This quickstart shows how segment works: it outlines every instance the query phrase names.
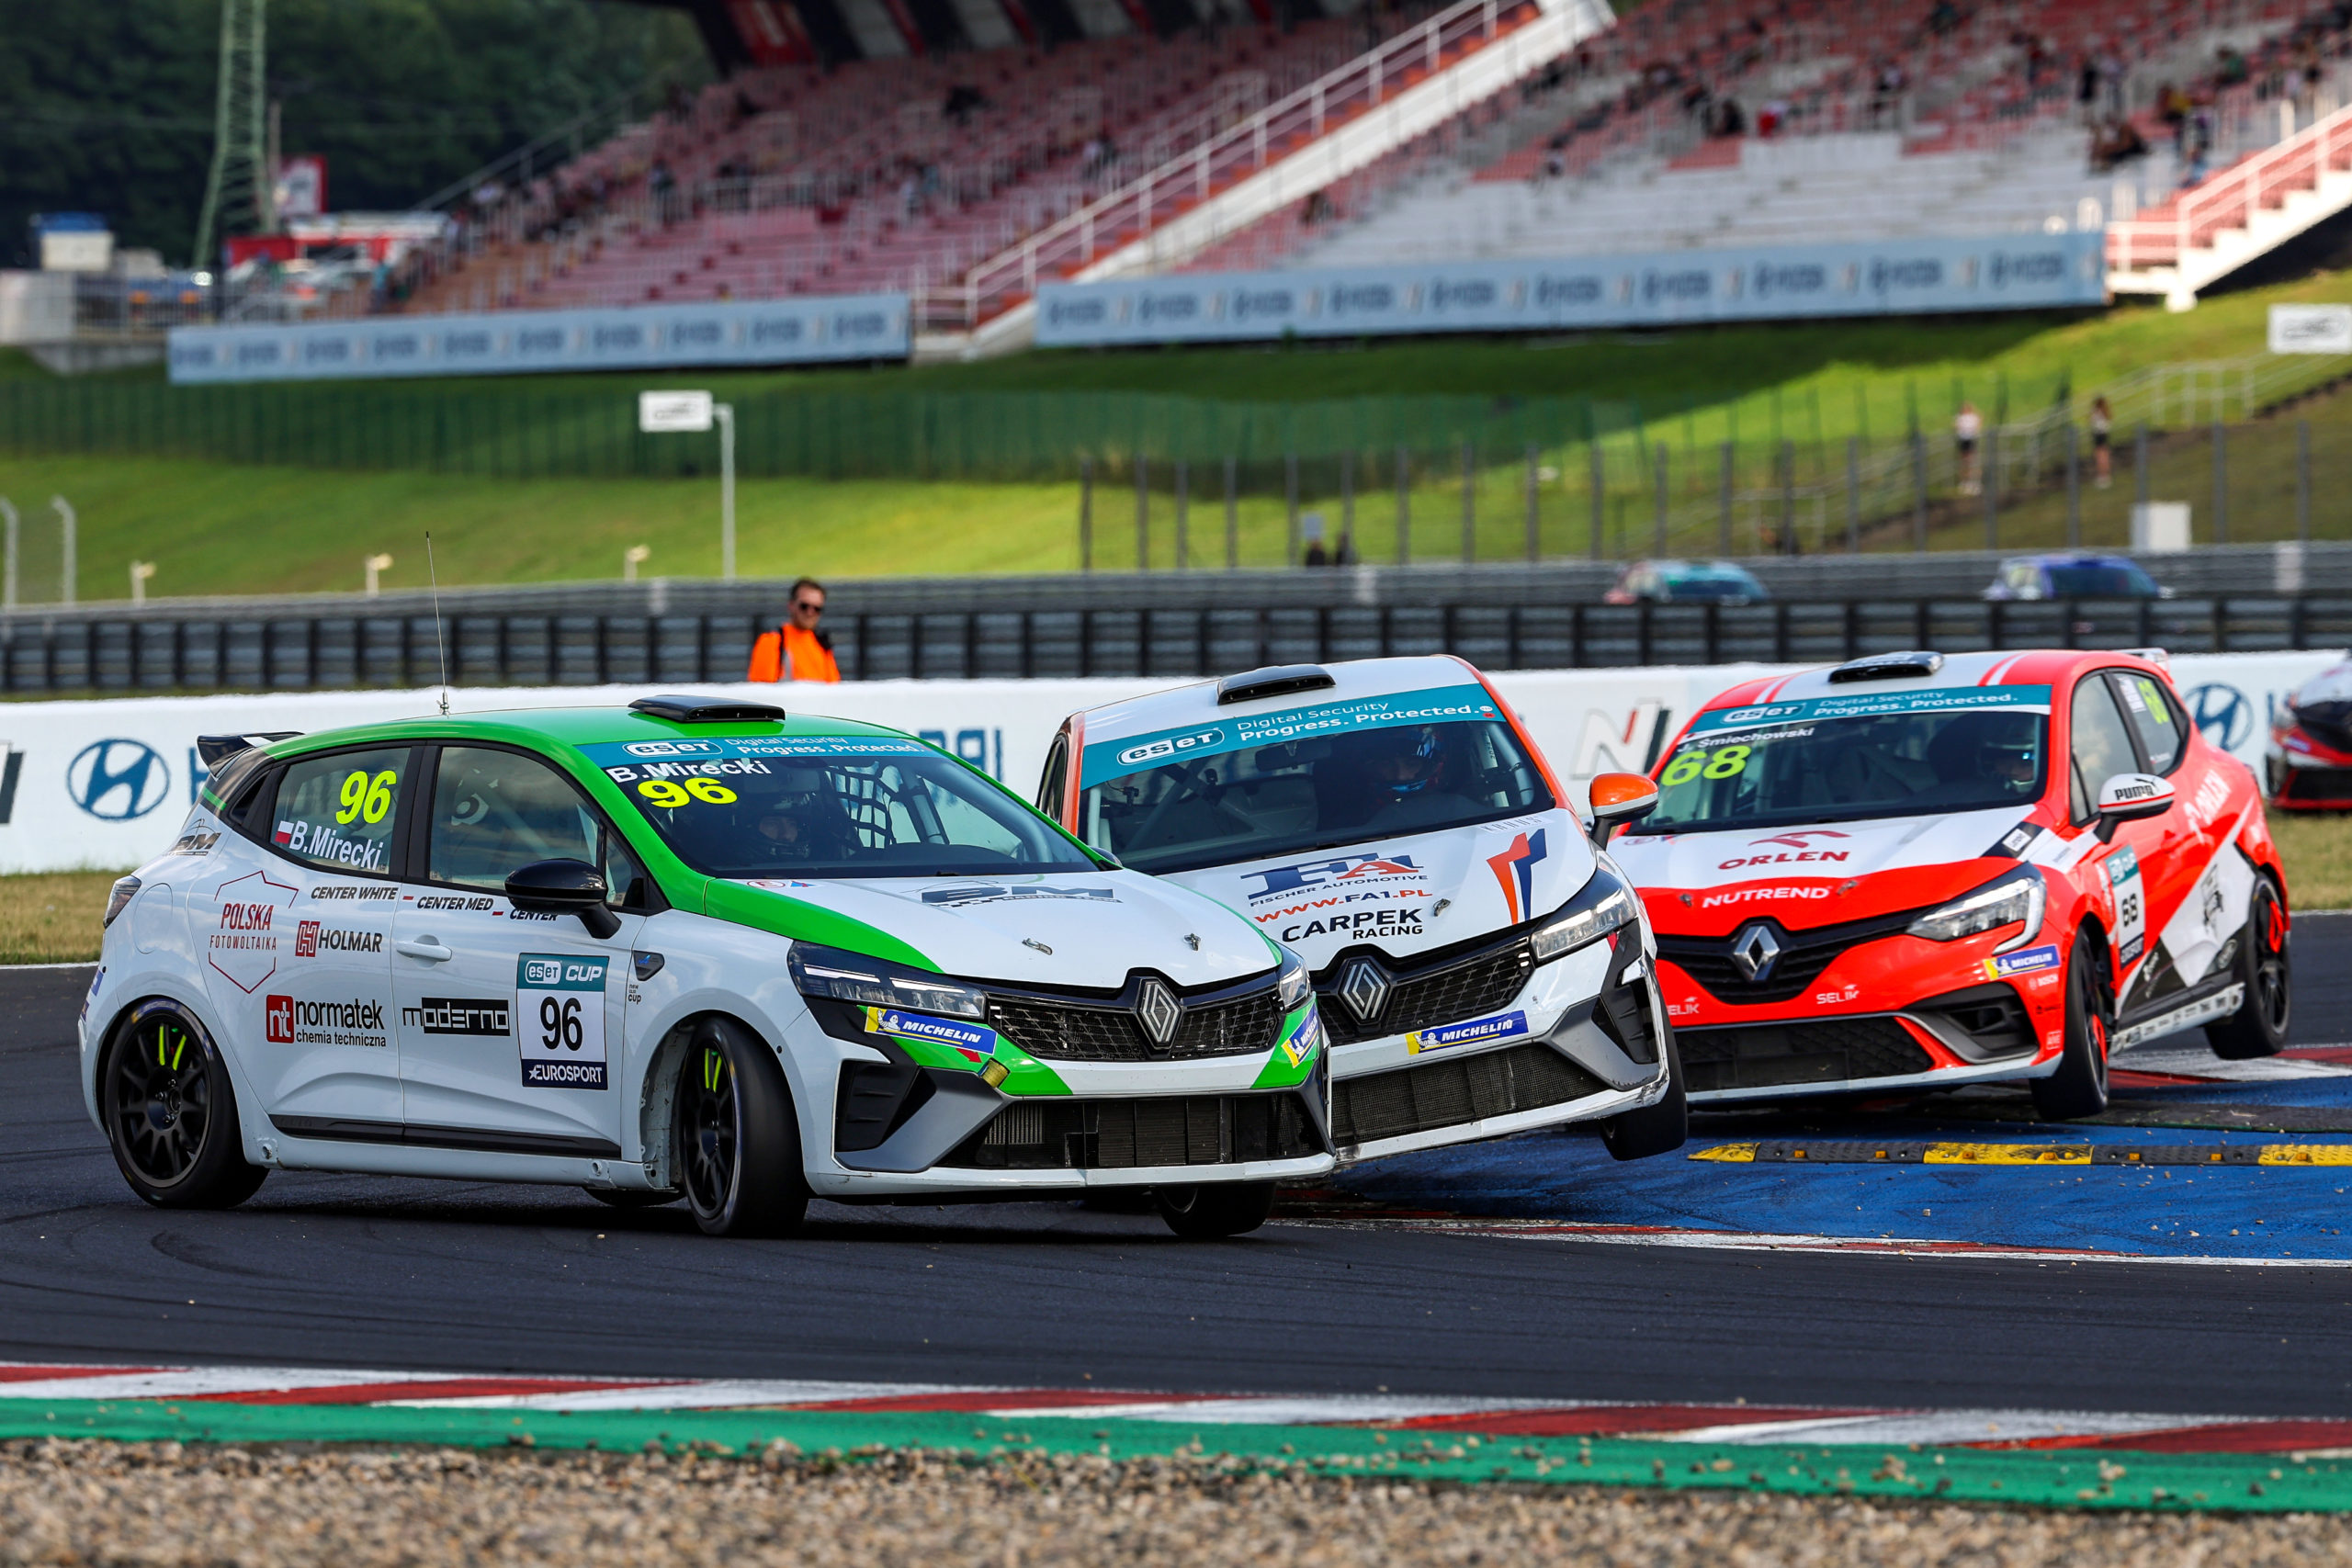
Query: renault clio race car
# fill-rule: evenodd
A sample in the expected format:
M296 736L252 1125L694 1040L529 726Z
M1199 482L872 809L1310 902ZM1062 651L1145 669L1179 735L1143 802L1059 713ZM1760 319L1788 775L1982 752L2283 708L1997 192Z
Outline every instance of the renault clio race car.
M1331 1168L1325 1042L1306 966L1227 908L1084 848L973 768L905 734L754 705L665 696L630 705L416 720L292 738L208 738L210 779L170 851L116 886L80 1034L85 1100L130 1186L152 1203L196 1207L241 1202L277 1168L577 1185L616 1206L684 1200L702 1230L725 1235L789 1231L812 1196L851 1201L1147 1190L1180 1235L1230 1235L1263 1221L1276 1180Z
M1654 981L1651 940L1631 886L1592 845L1539 751L1479 671L1457 658L1419 657L1264 669L1083 711L1068 718L1047 752L1038 804L1096 851L1222 901L1308 964L1331 1044L1334 1138L1342 1159L1361 1159L1577 1122L1597 1122L1611 1152L1625 1159L1679 1146L1685 1132L1679 1067ZM1640 775L1604 775L1617 783L1593 791L1604 821L1639 814L1657 795Z
M2234 1058L2276 1054L2290 1027L2287 889L2253 775L2189 724L2158 655L2052 652L1887 655L1735 686L1696 714L1659 766L1660 805L1617 838L1611 851L1640 888L1658 933L1659 979L1699 1102L1849 1091L1916 1091L1990 1079L2027 1079L2045 1117L2082 1117L2105 1105L2109 1050L2201 1024L2215 1051Z
M2273 719L2265 754L2266 780L2271 808L2293 811L2352 811L2352 662L2329 667L2290 694Z

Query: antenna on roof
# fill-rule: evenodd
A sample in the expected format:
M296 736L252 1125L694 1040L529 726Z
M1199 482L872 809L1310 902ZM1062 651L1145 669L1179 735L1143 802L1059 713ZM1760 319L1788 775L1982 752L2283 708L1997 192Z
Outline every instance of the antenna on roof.
M437 597L437 571L435 568L430 532L425 531L424 540L428 557L428 571L435 625L436 646L441 679L441 691L439 700L439 715L446 717L449 708L449 695L447 665L446 644Z

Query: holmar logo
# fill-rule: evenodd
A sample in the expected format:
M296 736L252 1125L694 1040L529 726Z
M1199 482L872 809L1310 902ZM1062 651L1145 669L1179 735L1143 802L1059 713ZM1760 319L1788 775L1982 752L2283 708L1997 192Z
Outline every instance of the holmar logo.
M153 811L169 792L169 767L158 753L141 742L125 739L110 739L91 743L72 759L67 771L67 788L74 802L85 813L104 820L132 820Z

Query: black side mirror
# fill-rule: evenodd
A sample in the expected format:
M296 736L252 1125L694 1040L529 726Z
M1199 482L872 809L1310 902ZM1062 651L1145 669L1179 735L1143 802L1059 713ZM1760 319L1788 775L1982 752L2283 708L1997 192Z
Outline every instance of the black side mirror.
M594 866L574 859L556 859L528 864L508 875L504 892L519 912L577 915L591 935L600 940L608 939L620 930L620 921L606 905L607 890L604 875Z

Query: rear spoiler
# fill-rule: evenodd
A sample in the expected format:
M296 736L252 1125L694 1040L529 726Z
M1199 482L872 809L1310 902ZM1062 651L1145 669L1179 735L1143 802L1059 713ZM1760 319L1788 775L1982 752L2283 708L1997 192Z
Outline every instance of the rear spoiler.
M208 772L217 769L223 761L246 750L285 739L298 738L302 732L288 731L223 735L202 735L196 739L198 758Z

